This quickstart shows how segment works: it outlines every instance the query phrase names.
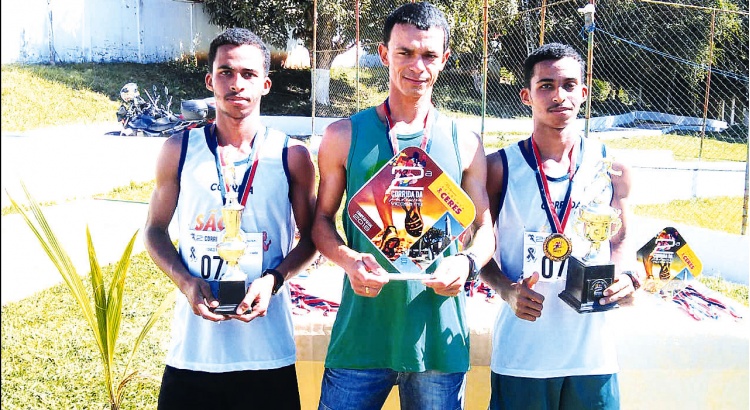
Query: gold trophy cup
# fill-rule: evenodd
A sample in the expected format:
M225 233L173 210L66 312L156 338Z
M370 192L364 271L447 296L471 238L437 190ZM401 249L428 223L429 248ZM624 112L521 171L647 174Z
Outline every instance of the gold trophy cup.
M614 265L610 260L604 263L597 261L602 242L606 241L615 236L622 226L620 215L621 211L595 199L591 202L577 209L577 217L574 223L574 232L590 243L589 251L582 259L574 256L569 258L565 290L558 296L580 313L604 311L617 307L616 303L605 305L599 304L599 299L603 297L603 291L614 282ZM611 182L609 174L614 172L611 168L611 161L606 161L602 171L597 176L592 186L597 186L596 182L606 181L607 185Z
M239 259L245 254L247 247L246 239L244 233L241 229L241 222L244 206L237 201L238 195L236 191L231 191L226 193L226 202L222 209L222 214L224 229L221 233L217 245L217 251L221 259L226 262L228 266L225 272L219 278L218 296L219 304L213 311L218 314L236 314L237 307L242 301L246 293L246 275L238 265Z

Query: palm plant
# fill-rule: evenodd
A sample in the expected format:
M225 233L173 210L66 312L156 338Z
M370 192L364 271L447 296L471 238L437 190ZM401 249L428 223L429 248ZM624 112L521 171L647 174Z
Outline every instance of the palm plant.
M20 183L29 202L29 208L38 226L31 220L26 211L8 195L13 207L20 213L39 241L50 259L58 270L77 302L92 331L102 360L105 386L108 394L110 409L115 410L120 409L126 385L141 375L137 370L131 371L130 366L138 348L161 314L171 306L174 301L174 292L170 292L160 305L151 315L136 339L128 360L119 380L116 373L115 354L122 316L123 294L126 276L130 265L130 258L138 231L133 235L115 268L108 290L105 284L101 267L99 265L88 226L86 231L90 269L90 278L93 296L93 304L86 291L86 287L67 254L52 231L39 205L27 190L25 185Z

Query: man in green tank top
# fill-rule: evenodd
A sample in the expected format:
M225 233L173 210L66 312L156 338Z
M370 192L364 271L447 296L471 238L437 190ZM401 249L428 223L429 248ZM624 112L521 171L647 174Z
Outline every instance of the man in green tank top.
M345 270L341 304L333 328L326 360L319 409L378 409L382 407L394 385L398 385L402 408L419 409L464 408L466 373L469 369L469 331L466 318L464 286L492 256L495 246L485 187L486 165L482 142L476 133L463 129L434 108L431 101L433 87L450 54L448 24L442 12L428 2L405 4L392 12L385 21L383 42L379 45L378 52L382 62L389 69L389 95L385 102L330 125L325 131L318 153L320 180L313 230L316 245L322 254ZM348 217L344 217L345 241L336 230L335 218L345 192L348 201L396 154L404 148L418 146L468 194L476 209L476 215L468 230L461 253L455 244L436 258L421 280L395 280L389 260L393 260L387 248L398 245L399 235L418 235L423 227L419 209L410 206L394 215L387 206L379 210L382 225L378 245L357 230ZM380 190L374 190L374 203L383 204L387 196Z

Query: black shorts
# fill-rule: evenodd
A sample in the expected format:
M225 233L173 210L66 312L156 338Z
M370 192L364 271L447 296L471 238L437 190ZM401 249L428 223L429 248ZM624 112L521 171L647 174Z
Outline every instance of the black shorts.
M301 406L295 364L277 369L215 373L179 369L169 366L165 366L158 402L158 410L215 409L229 410L234 409L268 409L299 410Z

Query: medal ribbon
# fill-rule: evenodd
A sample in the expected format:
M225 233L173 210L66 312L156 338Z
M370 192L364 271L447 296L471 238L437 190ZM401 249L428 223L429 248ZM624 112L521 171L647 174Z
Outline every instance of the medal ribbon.
M250 156L252 159L252 165L246 169L242 182L239 187L238 192L242 192L242 195L238 198L241 205L245 206L250 193L252 192L252 186L254 178L258 165L258 157L260 149L268 134L268 129L266 126L262 141L257 141L258 134L257 131L253 141ZM225 180L223 171L226 164L226 160L223 147L218 147L218 140L215 133L215 126L214 124L212 137L209 141L209 148L214 152L216 160L216 165L219 178L219 185L223 203L226 203L226 194L230 189L229 181Z
M572 161L573 147L569 152L569 161L570 163L568 172L569 184L566 193L562 211L563 213L561 218L556 212L553 212L554 204L550 196L548 183L546 175L543 169L541 158L537 145L532 136L531 141L533 151L536 162L536 176L542 200L546 205L546 213L553 232L562 234L566 225L572 209L572 202L570 198L572 190L573 180L575 173L580 165L581 155L577 155L577 160L575 168Z
M391 112L389 104L389 97L383 103L386 116L387 136L394 155L398 155L399 151L398 146L398 142L396 133L392 131L394 123L391 116ZM423 151L428 152L431 141L429 133L430 132L428 120L432 111L432 105L430 105L430 109L425 117L423 126L424 130L420 146Z

